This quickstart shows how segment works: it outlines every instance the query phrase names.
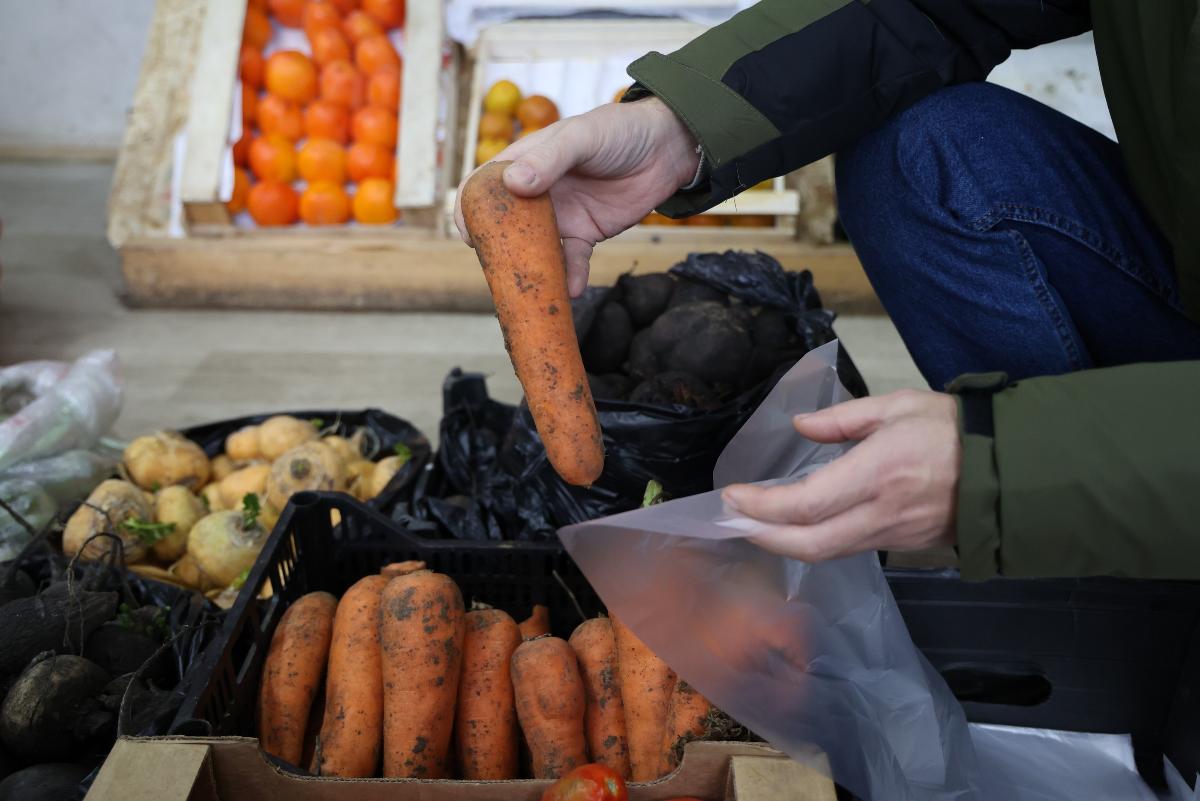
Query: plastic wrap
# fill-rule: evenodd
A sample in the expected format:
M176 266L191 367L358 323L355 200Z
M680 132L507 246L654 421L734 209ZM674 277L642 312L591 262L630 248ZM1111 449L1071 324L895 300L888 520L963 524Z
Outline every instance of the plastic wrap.
M92 352L76 361L59 381L50 382L51 369L44 362L37 381L22 384L30 390L30 400L0 424L0 471L24 461L50 456L67 450L91 448L115 420L120 409L122 392L117 356L112 350Z
M800 754L811 743L827 752L835 780L863 799L950 801L975 797L977 766L964 715L945 683L912 644L876 557L870 554L810 565L765 552L744 539L759 524L726 512L716 491L560 530L562 542L611 610L683 677L733 717L785 752ZM843 453L846 446L809 444L793 432L790 416L819 409L850 397L836 377L836 341L810 352L786 374L725 450L713 475L716 487L733 481L796 480Z

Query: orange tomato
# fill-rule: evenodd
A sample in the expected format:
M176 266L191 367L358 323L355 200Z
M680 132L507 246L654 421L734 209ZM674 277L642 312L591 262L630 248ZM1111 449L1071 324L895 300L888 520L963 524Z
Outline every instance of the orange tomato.
M297 160L299 174L307 182L326 181L340 184L346 181L346 154L342 147L332 140L315 138L307 140L300 149Z
M286 183L274 181L262 181L250 187L247 197L247 208L253 220L260 226L277 226L290 225L296 221L298 209L298 198L292 187Z
M243 129L248 129L252 127L257 115L258 95L254 88L246 84L241 84L241 107L242 113Z
M294 28L302 27L304 16L305 0L268 0L268 6L271 12L283 26Z
M683 224L681 220L670 218L658 212L650 212L640 223L644 225L673 226L678 226Z
M559 112L554 102L544 96L534 95L520 101L516 110L517 118L523 128L537 129L545 127L559 120Z
M493 112L484 112L480 118L478 133L478 141L491 139L511 142L514 137L514 124L512 118Z
M249 161L252 172L261 181L271 181L288 183L296 179L296 159L293 144L285 138L276 134L268 134L254 139L251 143L249 151Z
M352 134L355 142L366 142L376 144L388 149L395 149L398 131L396 116L394 112L379 106L366 106L355 113L352 122Z
M393 151L374 144L363 142L358 142L351 145L347 152L346 165L350 180L359 183L371 178L382 178L390 181L394 178L395 170Z
M359 184L353 199L353 214L356 221L362 224L386 224L394 222L399 215L393 204L393 185L391 180L380 178L368 178Z
M475 154L476 166L481 165L493 159L506 148L508 147L509 142L503 139L484 139L478 142Z
M399 69L401 65L401 61L390 40L386 35L379 34L362 38L355 47L355 64L362 73L370 75L384 68L391 67Z
M316 69L307 55L297 51L279 51L274 53L267 59L265 67L265 84L268 92L294 102L306 103L316 96L318 78Z
M248 0L248 8L255 9L267 14L269 10L267 0Z
M250 142L251 141L250 134L244 131L240 139L231 146L233 160L235 165L243 167L248 166L248 157Z
M632 86L632 85L619 89L616 93L613 98L613 103L620 103L622 99Z
M744 214L742 215L728 215L730 225L737 227L764 228L774 227L775 219L773 215L765 214Z
M250 187L250 181L248 173L242 167L235 167L233 189L230 200L225 205L231 215L235 215L246 209L247 197Z
M338 9L339 13L344 16L349 14L358 9L360 4L359 0L329 0Z
M325 100L317 100L307 106L304 112L304 120L305 132L309 138L317 138L331 140L343 145L349 140L350 124L350 117L349 112L344 106Z
M398 112L401 88L401 75L399 69L385 68L372 73L367 82L367 104L384 107L394 112Z
M250 45L244 44L241 49L239 57L239 78L245 84L257 89L262 87L264 71L264 61L261 51Z
M351 201L343 187L336 183L325 181L319 181L309 184L300 197L299 206L299 218L308 225L339 225L348 221L351 213Z
M365 79L348 60L336 60L327 64L322 68L320 76L320 98L343 106L352 111L359 109L365 104L366 88Z
M628 790L620 774L607 766L593 763L576 767L545 790L541 796L541 801L628 801ZM688 801L685 799L672 799L672 801Z
M257 118L259 130L264 134L277 134L295 143L305 135L305 120L299 106L275 95L268 94L259 101Z
M405 18L405 0L362 0L362 9L379 23L383 27L388 30L403 26Z
M332 27L340 30L342 23L341 14L337 7L328 2L310 0L304 7L303 16L303 27L307 36L311 39L316 30L326 27Z
M348 60L351 56L351 48L349 43L339 27L326 27L315 30L309 38L314 61L319 65L324 65L336 60Z
M708 214L697 214L686 219L683 224L690 227L720 227L725 225L726 221L724 215Z
M361 40L370 36L385 34L384 29L369 15L365 11L355 10L347 14L343 22L343 31L351 43L356 44Z
M243 25L243 44L248 45L260 51L270 40L273 33L271 23L266 13L262 10L251 6L247 10Z

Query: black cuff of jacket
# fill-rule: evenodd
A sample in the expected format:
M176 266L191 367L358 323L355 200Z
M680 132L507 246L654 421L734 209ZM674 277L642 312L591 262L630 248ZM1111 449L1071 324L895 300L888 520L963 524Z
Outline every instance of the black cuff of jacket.
M1002 373L962 375L946 387L947 391L957 396L961 449L961 465L957 496L956 535L960 574L966 580L983 580L1001 573L1001 530L999 516L1000 486L995 457L994 420L992 414L992 395L1007 385L1007 376Z

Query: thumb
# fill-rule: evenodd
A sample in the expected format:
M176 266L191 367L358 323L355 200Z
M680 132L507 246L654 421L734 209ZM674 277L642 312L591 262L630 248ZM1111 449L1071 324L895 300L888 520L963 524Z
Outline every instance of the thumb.
M798 433L814 442L833 443L863 439L879 428L885 420L887 404L878 396L846 401L814 413L795 416L793 423Z
M515 195L529 197L543 194L566 173L592 156L590 141L583 126L575 125L569 119L556 124L535 135L539 138L513 159L513 163L508 166L504 173L505 186Z

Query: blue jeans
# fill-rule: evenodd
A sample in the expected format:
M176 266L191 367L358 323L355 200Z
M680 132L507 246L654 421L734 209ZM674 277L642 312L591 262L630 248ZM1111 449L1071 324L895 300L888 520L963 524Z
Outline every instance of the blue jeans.
M939 389L960 373L1003 370L1014 379L1130 363L1200 358L1200 328L1181 311L1170 246L1139 203L1129 183L1117 144L1042 104L993 84L975 83L946 88L920 101L836 156L840 219L877 293L930 386Z

